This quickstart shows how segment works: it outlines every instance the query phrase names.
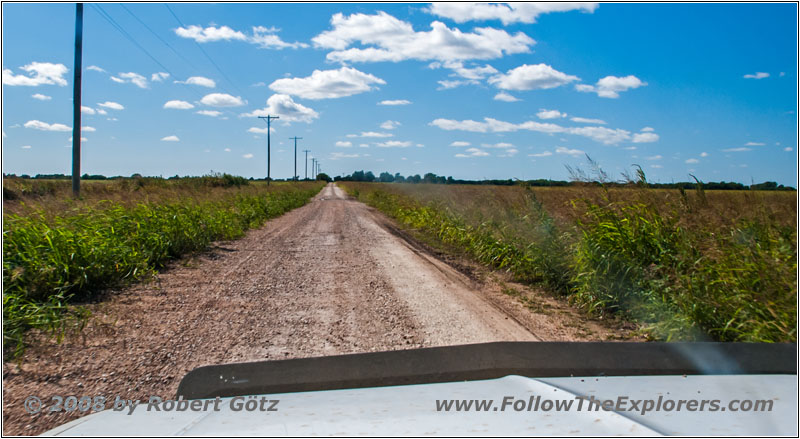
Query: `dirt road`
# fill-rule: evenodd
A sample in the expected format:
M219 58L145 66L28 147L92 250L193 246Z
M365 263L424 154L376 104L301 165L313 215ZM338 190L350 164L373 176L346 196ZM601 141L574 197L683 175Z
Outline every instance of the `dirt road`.
M575 339L575 332L556 317L533 314L507 296L479 284L402 238L383 215L356 201L348 199L340 188L330 184L309 204L272 221L238 241L221 243L209 252L179 262L159 275L157 280L111 293L102 303L92 306L94 315L88 327L77 336L68 336L61 345L44 338L29 350L20 364L6 364L4 379L4 434L37 434L77 416L61 414L27 415L21 406L25 398L34 394L46 401L53 396L85 395L145 399L152 395L172 398L181 377L192 368L208 364L315 356L506 340Z

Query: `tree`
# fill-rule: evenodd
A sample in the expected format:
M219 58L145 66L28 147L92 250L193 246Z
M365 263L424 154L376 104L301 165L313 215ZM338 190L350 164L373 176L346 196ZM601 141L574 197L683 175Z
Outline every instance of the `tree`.
M331 182L332 181L331 178L325 173L321 172L317 174L316 179L316 180L321 181Z
M379 177L379 181L382 182L393 182L395 178L394 176L387 172L382 172Z

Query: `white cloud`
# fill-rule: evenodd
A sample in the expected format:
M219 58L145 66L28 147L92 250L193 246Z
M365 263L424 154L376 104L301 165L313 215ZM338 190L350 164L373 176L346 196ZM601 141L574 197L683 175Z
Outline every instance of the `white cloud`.
M396 128L401 125L401 123L396 121L388 120L380 124L380 128L387 130L397 129Z
M407 105L411 104L411 101L406 100L402 99L404 100L384 100L379 102L378 105L390 106L394 106Z
M664 167L663 166L658 164L654 164L649 167L656 169L660 169Z
M450 144L450 146L458 147L462 147L469 146L472 144L470 142L462 141L455 141Z
M456 88L463 85L472 84L476 84L476 81L460 80L440 80L436 82L441 86L436 89L439 90L444 90Z
M32 98L43 101L51 100L52 98L49 96L37 93L32 95Z
M499 93L495 95L493 99L495 100L507 102L516 102L521 100L505 92L499 92Z
M369 91L375 88L372 84L385 84L384 80L350 67L343 67L337 70L314 70L311 76L303 78L285 78L279 79L270 84L269 88L277 92L309 99L317 99L340 98Z
M82 132L96 132L96 128L89 126L82 126L81 129Z
M224 150L222 151L227 152L231 152L231 148L224 148Z
M235 97L231 95L223 93L213 93L205 95L200 102L205 105L215 107L230 107L241 106L246 103L239 97Z
M164 72L156 72L151 75L151 81L157 82L161 82L162 81L170 76L168 73Z
M95 65L91 65L87 67L87 70L91 70L104 73L107 71Z
M504 148L502 149L514 147L513 146L513 144L505 142L499 142L501 143L491 144L484 144L480 145L483 147L490 148Z
M429 13L450 19L459 23L470 21L499 20L505 25L512 23L535 23L538 15L554 12L562 12L576 10L592 13L597 7L597 3L540 2L500 4L496 3L473 3L449 2L447 3L434 3L427 9Z
M412 142L408 141L401 141L391 140L393 141L389 141L377 143L376 142L376 146L381 147L407 147L412 146Z
M664 157L661 155L656 155L654 156L647 157L644 159L649 160L660 160Z
M631 133L625 130L594 126L574 127L565 127L551 123L544 123L529 121L518 124L502 121L486 117L483 122L468 120L460 121L440 118L432 121L429 125L438 127L445 130L457 130L482 133L491 132L512 132L522 130L526 130L551 134L562 133L577 135L589 138L598 142L609 145L617 144L631 139Z
M510 70L506 74L502 74L491 77L488 82L495 85L498 88L506 90L518 90L551 89L566 84L570 82L580 80L577 76L569 75L554 69L548 65L542 63L534 65L529 65L525 64Z
M388 133L378 132L368 131L370 132L362 132L359 137L372 138L383 138L392 137L393 135L392 133Z
M99 108L94 111L98 112L96 113L102 115L107 115L107 111ZM82 109L83 111L83 106Z
M283 123L299 122L311 123L315 119L319 117L318 113L312 109L295 102L289 95L283 94L273 94L266 102L266 107L262 109L257 109L250 113L241 114L242 117L274 116L278 115Z
M29 149L33 148L29 145L25 145L20 148L24 149Z
M651 132L655 131L654 128L650 127L645 127L640 130L642 132Z
M175 29L175 33L180 37L192 39L199 43L222 41L237 40L246 41L247 39L246 35L240 31L236 31L227 26L219 26L221 27L210 26L206 28L196 25L191 25L185 28L181 27Z
M254 157L255 156L251 153L248 153L241 156L246 159L250 159Z
M597 124L604 125L607 123L604 121L599 119L595 119L579 117L573 117L569 119L574 122L578 123Z
M591 92L596 93L599 97L610 98L619 98L619 93L647 85L647 83L632 75L624 77L607 76L599 80L595 86L584 84L577 84L575 87L576 90L582 92Z
M564 154L569 155L574 157L577 156L585 154L585 152L577 149L569 149L565 147L557 147L555 151L558 154Z
M171 135L162 138L161 141L174 142L178 142L180 139L175 135Z
M14 86L37 86L47 84L52 84L62 86L67 86L67 81L63 77L69 70L65 65L42 62L33 62L19 68L29 74L27 75L14 75L12 69L3 69L2 74L2 81L3 85Z
M90 115L94 115L96 113L95 109L92 108L87 106L81 106L81 113Z
M745 74L743 77L747 79L761 79L766 78L770 76L769 73L763 72L757 72L754 74Z
M97 104L98 106L114 110L123 110L124 108L125 107L120 104L115 102L110 101L106 101L106 102Z
M748 142L743 146L764 146L765 144L766 143L760 142Z
M257 134L262 134L266 135L268 131L268 127L264 126L266 127L251 127L246 131L252 133ZM270 128L271 131L274 132L274 128Z
M200 110L195 113L198 114L211 117L216 117L221 116L222 112L214 110Z
M655 142L659 140L659 136L657 134L649 132L643 133L637 133L633 134L632 143L646 143Z
M360 157L360 155L356 153L351 154L347 154L339 152L335 152L331 153L330 158L332 160L336 160L346 158L356 158Z
M553 110L539 109L541 110L537 113L537 117L541 119L550 119L563 118L567 116L567 113L562 113L557 110Z
M468 148L462 153L455 154L455 157L461 158L474 157L483 157L491 155L489 153L477 148Z
M791 147L785 147L783 150L788 152L793 150L793 148Z
M553 153L549 151L545 151L541 153L528 154L528 156L533 157L545 157L552 156L553 154Z
M267 28L263 26L255 26L253 29L253 34L248 41L259 46L259 48L270 49L278 49L291 48L295 49L308 47L308 44L299 42L289 43L284 41L276 34L279 30L275 28Z
M521 32L512 35L503 30L488 28L476 28L467 34L457 29L450 29L443 22L435 21L430 24L431 31L415 31L410 23L398 19L384 12L372 15L358 13L347 16L337 12L331 19L332 30L323 32L312 39L315 47L334 50L326 55L328 60L342 62L374 62L389 61L396 62L411 59L419 60L460 61L474 59L496 59L508 54L527 53L535 41Z
M709 155L709 154L705 152L701 152L700 157L708 157Z
M30 128L43 131L60 131L64 132L71 131L72 128L63 124L56 123L50 124L37 120L32 120L27 122L23 126L26 128Z
M134 72L127 72L125 73L120 73L118 78L112 76L112 78L115 82L126 83L131 83L135 85L140 88L144 89L148 87L147 79L143 76Z
M690 159L685 160L685 163L690 164L695 164L699 163L699 160L694 158L690 158Z
M360 146L358 147L364 148L368 148L370 144L362 143L358 145Z
M196 85L209 88L217 87L215 81L209 78L204 77L200 76L193 76L183 81L175 81L175 83L185 84L192 85Z
M753 150L751 148L743 147L737 147L735 148L729 148L721 150L724 152L744 152Z
M182 109L182 110L194 108L194 105L188 102L180 100L171 100L166 102L163 106L163 108L168 109Z
M352 147L352 143L348 141L337 141L335 144L336 147Z
M512 148L508 149L506 149L503 154L499 154L498 157L513 157L519 152L518 149Z

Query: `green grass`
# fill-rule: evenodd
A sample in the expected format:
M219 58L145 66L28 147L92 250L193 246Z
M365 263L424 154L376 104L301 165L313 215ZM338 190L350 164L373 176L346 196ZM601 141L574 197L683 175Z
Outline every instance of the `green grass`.
M18 356L25 347L24 336L31 327L44 330L60 336L70 323L85 324L87 310L69 304L93 299L101 290L149 277L169 260L206 248L211 241L239 239L248 229L259 227L266 221L304 204L321 189L322 183L288 184L242 188L242 179L211 179L185 183L185 187L156 202L143 200L135 204L98 199L80 202L68 209L55 211L45 209L53 204L45 200L37 206L21 209L25 214L13 213L4 216L3 243L3 289L4 351ZM163 182L151 182L140 185L133 181L141 190L156 193L163 190ZM219 188L211 198L203 195L210 188Z
M600 187L571 188L485 187L359 183L344 183L350 193L414 229L461 250L474 259L512 274L516 280L538 285L595 315L613 315L634 321L654 340L708 340L766 342L796 341L796 265L795 194L721 193L702 191L655 190L638 187L610 190Z

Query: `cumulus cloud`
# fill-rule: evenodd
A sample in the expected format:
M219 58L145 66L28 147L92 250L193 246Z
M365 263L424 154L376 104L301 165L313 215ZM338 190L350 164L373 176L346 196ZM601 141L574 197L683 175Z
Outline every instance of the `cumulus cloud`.
M766 78L770 76L769 73L763 72L757 72L754 74L745 74L743 77L747 79L762 79Z
M699 160L694 158L690 158L690 159L685 160L685 163L690 164L695 164L699 163Z
M289 43L282 40L277 34L279 30L273 27L269 28L262 26L255 26L253 29L253 35L249 38L249 42L256 44L259 48L270 49L278 49L291 48L295 49L308 47L308 44L299 42Z
M361 156L358 153L348 154L340 152L335 152L331 153L330 158L332 160L337 160L345 158L357 158Z
M380 124L380 128L387 130L397 129L396 128L401 125L401 123L396 121L388 120Z
M427 9L429 13L450 19L459 23L471 21L499 20L505 25L513 23L535 23L538 15L554 12L562 12L576 10L591 13L598 7L597 3L540 2L520 3L471 3L449 2L447 3L434 3Z
M20 147L22 148L20 149L29 149L33 148L29 145L25 145Z
M192 39L199 43L222 41L239 40L243 41L247 40L246 35L227 26L219 26L221 27L210 26L205 28L197 25L191 25L187 27L180 27L175 29L175 33L180 37Z
M564 147L557 147L555 151L558 154L563 154L573 156L573 157L585 154L585 152L577 149L571 149Z
M450 144L450 146L458 147L462 147L469 146L472 144L470 142L462 141L455 141Z
M89 126L82 126L81 129L82 132L95 132L96 130L96 128Z
M87 70L91 70L104 73L107 71L95 65L91 65L87 67Z
M343 67L337 70L314 70L310 76L302 78L285 78L279 79L270 84L269 88L277 92L309 99L324 99L345 97L369 91L375 88L372 84L385 84L384 80L350 67Z
M335 144L336 147L343 147L347 148L348 147L352 147L352 143L348 141L339 141L335 142Z
M562 113L557 110L553 110L539 109L541 110L537 113L537 117L541 119L552 119L563 118L567 116L567 113Z
M245 104L241 97L235 97L231 95L223 93L213 93L205 95L200 102L205 105L215 107L230 107L241 106Z
M71 131L72 128L63 124L56 123L50 124L37 120L32 120L27 122L23 125L25 128L29 128L44 131L59 131L64 132Z
M762 142L748 142L744 145L747 146L763 146L766 144Z
M283 123L299 122L310 123L319 117L318 113L312 109L295 102L289 95L283 94L273 94L266 102L266 107L262 109L258 109L250 113L245 113L240 116L247 117L254 117L272 115L278 115Z
M81 106L81 113L90 115L94 115L96 113L95 109L92 108L87 106Z
M480 145L483 147L490 148L500 148L504 149L513 147L513 144L505 142L498 142L500 143L492 144L484 144Z
M642 132L651 132L655 131L654 128L650 127L645 127L640 130Z
M241 156L246 159L250 159L254 157L255 156L251 153L248 153Z
M144 89L148 87L147 79L143 76L134 72L126 72L124 73L120 73L117 78L113 76L110 78L116 82L123 83L131 83L135 85L140 88Z
M400 141L393 140L389 141L376 143L376 146L381 147L407 147L412 146L412 142L410 141Z
M660 160L664 157L661 155L656 155L654 156L647 157L644 159L649 160Z
M180 139L175 135L171 135L162 138L161 141L174 142L178 142Z
M215 81L209 78L204 77L200 76L193 76L188 78L184 81L175 81L175 83L185 84L192 85L196 85L209 88L217 87Z
M392 133L388 133L378 132L368 131L370 132L363 132L359 135L360 137L375 138L383 138L392 137L393 135Z
M151 75L151 81L158 82L160 82L164 80L170 76L168 73L164 72L156 72Z
M597 124L601 125L605 125L607 123L603 120L599 119L586 118L580 117L571 117L570 120L577 123Z
M648 143L655 142L659 140L659 136L657 134L650 132L643 133L637 133L633 134L632 143Z
M98 105L98 106L114 110L123 110L124 108L125 107L120 104L115 102L110 101L106 101L106 102L96 104Z
M459 158L478 157L482 157L489 156L489 153L478 148L468 148L462 153L455 154L455 157Z
M406 100L402 99L403 100L384 100L379 102L378 105L391 106L410 105L411 101Z
M168 109L190 109L194 108L194 105L188 102L180 100L171 100L166 102L163 106L163 108Z
M582 136L607 145L612 145L631 140L632 136L629 131L621 129L614 129L596 126L572 127L564 127L558 124L529 121L516 124L486 117L483 122L471 120L465 120L461 121L441 118L432 121L429 125L438 127L445 130L455 130L484 133L491 132L512 132L522 130L526 130L551 134L563 133ZM646 141L655 141L650 138ZM640 142L644 139L638 138Z
M510 70L506 74L502 74L491 77L488 82L503 90L520 90L551 89L574 81L581 80L577 76L569 75L554 69L548 65L541 63L534 65L529 65L525 64Z
M707 157L710 155L706 152L701 152L700 157Z
M753 150L751 148L743 147L737 147L735 148L729 148L721 150L724 152L744 152Z
M599 97L610 98L618 98L620 93L632 89L638 88L647 85L647 83L632 75L623 77L607 76L599 80L596 85L578 84L575 87L577 91L584 92L591 92L596 93Z
M495 100L507 102L516 102L521 100L505 92L499 92L499 93L495 95L493 99Z
M412 59L424 61L432 60L445 61L461 61L473 59L494 59L510 54L527 53L535 41L521 32L512 35L503 30L488 28L476 28L471 32L465 33L455 28L451 29L441 22L437 21L431 22L429 31L415 31L410 23L398 19L384 12L373 15L358 13L347 16L337 12L331 19L332 29L321 33L312 39L315 47L334 50L326 55L328 60L342 62L377 62L386 61L395 62Z
M32 95L32 98L43 101L51 100L52 98L49 96L38 93Z
M63 77L69 70L66 65L42 62L33 62L19 68L28 74L23 74L15 75L11 69L3 69L2 74L2 81L3 85L14 86L26 86L53 85L66 86L68 81Z
M200 110L196 112L196 114L205 115L203 116L217 117L223 114L219 111L213 110Z
M247 132L248 132L256 134L262 134L266 135L268 133L268 127L264 126L266 127L252 127L247 130ZM270 128L269 129L270 131L274 132L274 129Z
M541 153L528 154L528 156L533 157L545 157L552 156L553 154L553 153L549 151L545 151Z

